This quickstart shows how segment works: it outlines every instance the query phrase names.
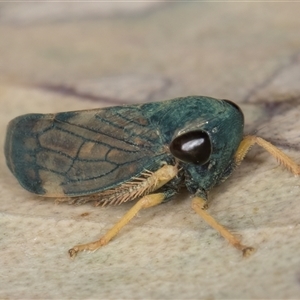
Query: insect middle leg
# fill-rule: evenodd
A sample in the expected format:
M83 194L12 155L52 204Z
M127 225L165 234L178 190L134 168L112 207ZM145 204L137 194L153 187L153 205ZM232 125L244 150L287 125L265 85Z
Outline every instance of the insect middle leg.
M247 257L251 255L255 250L254 248L247 246L243 245L238 238L233 235L229 230L215 220L211 215L206 212L207 204L207 203L203 198L199 197L194 197L192 200L192 207L196 212L198 214L212 227L217 231L231 244L237 249L242 251L244 257Z
M78 245L75 246L69 250L69 254L71 258L75 257L78 252L89 250L87 251L94 251L105 245L114 237L115 237L122 228L142 209L148 208L159 204L163 202L166 198L170 197L170 193L165 191L160 193L150 194L143 197L119 220L103 237L96 241L90 243ZM155 181L155 185L152 189L156 190L163 186L171 180L178 174L177 166L164 165L159 171L154 172L152 176L157 177Z

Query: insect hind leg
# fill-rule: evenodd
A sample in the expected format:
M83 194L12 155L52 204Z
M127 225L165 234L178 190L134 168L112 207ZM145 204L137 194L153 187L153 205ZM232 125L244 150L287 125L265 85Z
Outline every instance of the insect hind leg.
M98 240L94 242L74 246L73 248L69 250L69 254L71 258L74 258L78 252L85 251L94 251L107 244L113 237L117 235L120 230L142 209L148 208L162 203L166 196L163 192L154 194L147 195L142 198L122 217L120 221L115 224L103 237Z
M146 195L141 198L108 232L101 238L97 241L86 244L77 245L70 249L69 252L70 257L73 258L77 255L78 252L85 251L94 251L107 244L111 239L115 237L122 228L142 209L148 208L162 203L165 199L170 197L172 193L168 192L168 190L162 190L162 192ZM177 166L165 165L151 175L155 180L155 184L152 188L155 190L159 190L170 181L177 176L178 172Z

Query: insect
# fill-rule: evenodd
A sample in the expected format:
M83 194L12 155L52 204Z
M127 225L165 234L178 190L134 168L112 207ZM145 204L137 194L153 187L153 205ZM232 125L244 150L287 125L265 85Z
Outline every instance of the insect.
M30 192L43 196L79 204L94 201L96 205L120 204L132 200L139 199L133 206L103 237L92 243L77 245L69 250L69 255L74 258L78 252L86 250L93 251L105 245L141 210L169 201L184 185L193 196L192 207L204 220L247 257L255 249L244 245L230 232L207 213L207 194L212 187L226 179L241 162L251 147L256 144L264 148L294 175L300 175L300 167L286 155L270 143L259 137L243 134L244 118L241 110L234 102L199 96L190 96L160 102L135 105L128 105L80 111L66 112L54 114L27 114L14 119L8 124L5 147L6 164L22 186Z

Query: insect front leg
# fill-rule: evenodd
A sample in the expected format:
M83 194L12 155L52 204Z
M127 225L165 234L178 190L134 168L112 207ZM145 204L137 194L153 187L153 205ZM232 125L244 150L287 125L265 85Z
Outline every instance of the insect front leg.
M247 153L254 144L257 144L262 147L267 151L275 158L285 167L292 173L295 175L300 175L300 166L299 166L289 157L272 144L261 138L256 136L248 135L249 136L245 136L239 146L237 151L235 155L235 161L236 165L239 165L242 161L246 155Z
M142 209L148 208L159 204L163 202L166 198L170 197L170 193L167 191L144 196L112 227L103 237L96 241L90 243L78 245L75 246L69 250L69 254L72 259L77 255L78 252L89 250L87 251L94 251L107 244L111 239L115 237L122 228ZM157 190L163 186L175 177L178 173L177 166L165 165L157 171L152 174L155 179L156 184L153 190Z
M207 203L203 198L199 197L194 197L192 200L192 207L196 212L198 214L212 227L217 231L231 244L237 249L242 251L244 257L247 257L251 255L255 250L254 248L246 246L241 243L239 239L238 239L226 228L215 220L211 215L207 213L206 208L207 210Z

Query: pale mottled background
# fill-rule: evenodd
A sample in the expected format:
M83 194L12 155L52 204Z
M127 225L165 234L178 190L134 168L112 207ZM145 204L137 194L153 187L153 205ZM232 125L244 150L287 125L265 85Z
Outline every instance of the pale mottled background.
M178 96L196 94L230 99L240 104L246 115L247 131L258 134L270 140L300 163L300 20L299 15L300 3L179 3L155 2L125 3L27 3L0 3L0 68L1 134L3 143L7 121L18 115L33 112L53 112L166 99ZM300 179L289 174L261 149L255 148L232 177L210 194L211 203L209 211L222 223L243 237L244 242L257 248L257 252L246 260L191 210L189 196L184 193L171 202L142 212L107 246L92 254L80 254L73 262L68 258L67 249L79 242L87 242L97 238L115 223L133 203L128 203L118 207L96 208L88 204L83 206L58 205L25 192L10 173L1 154L0 193L0 298L61 299L105 298L146 299L238 298L293 299L300 298L300 203Z

